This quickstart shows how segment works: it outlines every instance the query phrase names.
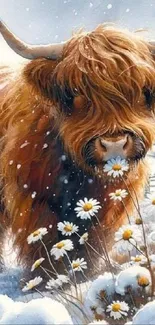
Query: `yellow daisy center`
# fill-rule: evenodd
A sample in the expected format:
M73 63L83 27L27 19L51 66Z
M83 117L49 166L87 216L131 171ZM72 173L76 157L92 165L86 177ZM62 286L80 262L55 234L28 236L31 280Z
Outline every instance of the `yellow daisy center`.
M135 257L134 261L136 262L140 262L141 261L141 257Z
M38 260L38 261L35 262L34 265L35 268L39 267L41 263L42 262Z
M120 171L122 168L123 167L119 164L114 164L112 168L114 171Z
M74 269L79 267L80 265L80 263L76 262L72 264L72 268Z
M114 303L112 306L112 311L117 312L121 310L121 305L118 303Z
M64 247L66 245L62 242L60 242L56 244L56 248L60 249Z
M143 276L142 276L138 278L138 282L139 286L140 286L144 287L149 285L149 281L147 277Z
M152 199L152 205L155 205L155 199Z
M122 192L119 191L115 192L115 196L117 196L117 197L121 195L121 193Z
M139 225L143 223L142 222L141 218L136 218L135 223L135 224Z
M93 207L94 206L90 203L85 203L83 207L83 210L87 212L88 211L92 209Z
M132 237L133 231L129 229L128 229L124 231L123 236L122 236L124 240L128 240Z
M67 232L73 231L72 230L73 227L70 225L65 225L64 230Z
M40 230L37 230L32 233L33 237L35 237L39 235L40 234Z
M33 283L29 283L28 286L29 289L31 289L35 286L34 285Z

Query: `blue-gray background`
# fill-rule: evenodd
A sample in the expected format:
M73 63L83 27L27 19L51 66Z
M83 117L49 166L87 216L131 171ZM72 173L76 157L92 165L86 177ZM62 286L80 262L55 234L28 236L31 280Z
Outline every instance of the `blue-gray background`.
M104 22L111 21L133 30L141 28L147 28L151 33L155 35L155 0L0 0L0 16L14 32L28 42L35 43L44 43L61 41L66 39L71 36L72 31L73 31L80 27L86 27L87 30L91 30L98 24Z

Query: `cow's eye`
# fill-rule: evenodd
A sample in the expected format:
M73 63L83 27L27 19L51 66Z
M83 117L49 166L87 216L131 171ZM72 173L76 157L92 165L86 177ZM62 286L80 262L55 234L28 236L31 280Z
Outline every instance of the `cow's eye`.
M146 87L143 88L143 93L145 97L146 105L149 109L151 109L153 104L154 97L154 93L153 93L152 89L150 89Z

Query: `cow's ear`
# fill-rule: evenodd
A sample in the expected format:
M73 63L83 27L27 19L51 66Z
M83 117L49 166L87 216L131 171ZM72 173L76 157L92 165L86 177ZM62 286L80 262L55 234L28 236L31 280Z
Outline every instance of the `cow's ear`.
M23 73L24 78L28 84L32 85L32 86L37 92L41 92L46 98L52 99L52 93L53 83L52 81L53 73L59 62L60 61L54 60L43 59L45 58L41 59L37 59L33 60L27 64L24 68Z

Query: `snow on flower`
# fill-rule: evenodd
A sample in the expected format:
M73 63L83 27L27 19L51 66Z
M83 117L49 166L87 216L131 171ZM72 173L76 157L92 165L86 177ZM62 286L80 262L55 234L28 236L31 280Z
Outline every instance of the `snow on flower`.
M67 251L69 251L73 250L74 246L73 247L73 242L71 240L68 239L64 240L63 240L59 242L54 245L53 246L50 252L52 256L53 254L56 260L57 260L61 257L62 257L67 254Z
M120 272L117 277L116 280L115 288L117 293L123 295L128 291L128 288L131 288L131 290L135 291L141 287L142 288L146 287L150 287L151 283L151 276L149 271L147 268L139 266L132 266Z
M78 206L74 209L76 211L77 217L78 217L82 219L91 219L91 216L94 216L98 211L101 207L99 202L95 199L90 199L84 198L84 200L79 200L76 205Z
M59 222L57 225L58 230L61 231L62 235L69 236L71 236L73 233L78 232L79 228L79 227L74 224L71 221L71 223L67 221L63 221L65 222Z
M85 243L88 239L88 233L86 232L82 235L81 236L79 240L80 245L86 244Z
M118 189L116 191L109 194L110 198L111 199L115 201L117 200L122 201L122 199L126 197L128 194L128 192L127 191L123 189L124 190Z
M155 231L153 231L149 234L148 235L147 240L149 245L155 245Z
M31 290L42 282L43 279L39 276L40 277L36 277L28 282L26 284L22 289L23 293L24 292Z
M107 173L107 175L112 176L115 178L121 176L123 176L124 172L128 171L129 167L129 165L126 160L121 158L122 157L115 157L117 158L113 158L109 160L108 161L105 165L103 169L103 171Z
M119 301L113 301L112 304L109 305L106 310L108 312L110 312L110 316L114 318L115 319L119 319L123 317L128 315L129 307L127 303Z
M142 235L141 231L136 227L138 226L131 225L127 224L129 225L124 225L121 227L119 229L115 234L115 239L116 243L114 247L116 248L119 253L125 253L128 251L129 251L133 250L134 246L136 246L140 243L141 245L142 241Z
M149 256L149 258L152 268L155 268L155 254L153 254Z
M41 259L37 259L33 264L31 268L31 272L32 272L42 264L42 262L46 259L44 258L39 258Z
M141 213L143 220L146 224L148 224L153 223L154 225L155 208L155 193L153 194L148 194L146 198L140 203Z
M72 264L72 269L75 271L82 271L83 269L87 269L87 262L83 259L85 258L77 258L77 259L72 261L71 266Z
M155 300L153 301L148 303L141 308L136 314L133 318L132 325L150 325L154 325L155 323Z
M63 285L64 284L68 283L69 281L69 280L68 276L62 274L58 274L60 275L57 275L57 279L50 279L47 283L45 288L49 290L54 289L52 288L57 288Z
M47 228L44 227L45 228L41 227L43 228L40 228L35 231L28 236L27 239L28 244L34 243L35 242L39 240L42 240L43 236L47 234L48 233Z
M110 297L115 293L115 278L111 273L105 272L104 274L99 276L97 279L92 282L90 288L89 288L85 298L85 305L90 308L96 308L101 307L101 301L104 301L105 298Z

